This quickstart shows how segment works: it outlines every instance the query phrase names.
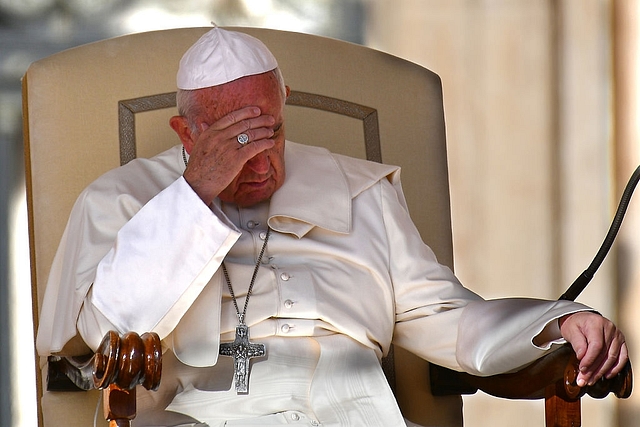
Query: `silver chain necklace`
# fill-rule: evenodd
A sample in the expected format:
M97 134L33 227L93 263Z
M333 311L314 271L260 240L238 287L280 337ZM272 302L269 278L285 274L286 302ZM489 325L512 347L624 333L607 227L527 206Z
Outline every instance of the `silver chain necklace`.
M248 377L250 369L250 359L257 357L261 357L266 355L266 346L262 343L253 343L249 341L249 329L245 322L245 317L250 297L252 293L255 282L262 258L272 229L268 228L262 248L259 254L245 300L243 311L240 312L230 278L224 262L222 264L222 268L238 319L238 324L236 328L234 341L229 343L221 343L219 350L220 355L233 357L234 361L234 370L235 388L237 393L248 393Z
M252 293L257 275L269 238L271 232L271 228L268 228L261 250L258 256L257 260L249 286L242 313L240 312L228 272L223 261L222 267L226 282L238 317L239 324L245 324L245 318L249 300Z
M182 157L185 167L185 169L188 165L188 161L186 155L186 151L184 145L181 148Z
M251 358L266 356L266 348L265 344L259 343L253 343L249 341L249 329L245 322L245 318L248 305L262 260L272 230L268 226L266 235L254 269L245 300L243 311L240 312L230 278L224 262L222 264L222 268L227 285L235 308L238 319L238 324L236 328L234 341L229 343L221 343L219 349L219 354L225 356L233 357L234 361L234 376L236 393L248 393L248 378L250 367L249 362ZM183 145L182 150L182 156L185 166L188 164L184 147Z

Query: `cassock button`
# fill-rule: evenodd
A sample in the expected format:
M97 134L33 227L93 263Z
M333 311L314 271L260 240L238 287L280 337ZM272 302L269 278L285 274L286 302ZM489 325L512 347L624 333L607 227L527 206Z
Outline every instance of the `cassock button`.
M265 240L266 238L267 233L264 231L263 231L259 233L259 237L261 240Z
M294 303L292 300L288 299L284 301L284 304L285 308L289 309L293 307Z
M284 272L280 275L281 280L286 281L288 281L290 279L290 275L288 273Z
M251 220L247 222L247 228L252 229L254 229L258 224L258 222Z
M291 327L289 324L285 324L281 326L281 331L284 333L288 333L290 331Z
M300 418L299 414L295 413L292 413L291 415L291 419L294 421L298 421Z

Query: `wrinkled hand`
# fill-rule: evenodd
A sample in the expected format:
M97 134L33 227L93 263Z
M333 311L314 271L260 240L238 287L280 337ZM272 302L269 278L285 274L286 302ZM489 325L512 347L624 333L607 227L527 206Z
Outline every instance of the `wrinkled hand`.
M261 152L274 147L274 141L270 139L274 132L272 128L275 122L273 117L269 115L262 115L259 107L246 107L232 112L210 125L202 122L197 124L198 132L194 134L195 144L191 149L188 165L184 173L184 178L205 203L210 204L233 180L240 172L247 161ZM249 143L242 145L238 143L237 136L242 133L249 135Z
M579 362L579 373L577 379L578 386L592 385L602 377L611 378L621 371L628 359L628 352L624 335L612 322L598 314L590 312L579 312L562 317L560 321L560 329L562 335L572 346Z

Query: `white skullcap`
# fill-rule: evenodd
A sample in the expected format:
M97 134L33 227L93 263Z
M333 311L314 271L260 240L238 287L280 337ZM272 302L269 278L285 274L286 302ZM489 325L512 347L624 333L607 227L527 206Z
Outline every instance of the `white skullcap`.
M205 34L193 45L186 52L181 59L177 76L177 88L185 90L199 89L224 84L245 76L260 74L277 68L277 62L274 56L260 40L246 34L215 27Z

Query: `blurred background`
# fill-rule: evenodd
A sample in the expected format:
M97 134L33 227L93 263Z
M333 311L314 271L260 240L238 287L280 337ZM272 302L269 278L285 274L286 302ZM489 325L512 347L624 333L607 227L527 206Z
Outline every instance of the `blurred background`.
M486 297L525 296L557 299L590 262L602 242L625 184L640 161L639 124L640 0L127 0L0 0L0 331L0 426L31 427L37 425L33 341L21 126L21 77L31 62L61 50L89 42L128 33L188 26L233 25L266 27L318 34L370 46L418 63L438 73L443 80L450 172L456 273L468 287ZM640 301L640 204L635 197L613 250L589 287L579 298L622 325L634 360L638 359L640 331L636 330ZM544 424L544 402L505 401L479 394L464 398L466 426L540 426ZM583 399L583 427L635 426L640 418L640 398L637 392L628 401Z

